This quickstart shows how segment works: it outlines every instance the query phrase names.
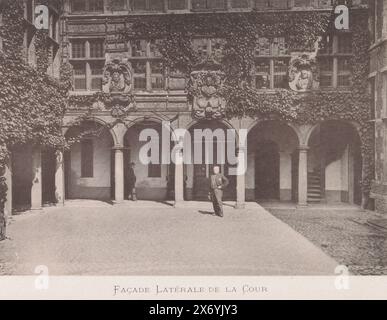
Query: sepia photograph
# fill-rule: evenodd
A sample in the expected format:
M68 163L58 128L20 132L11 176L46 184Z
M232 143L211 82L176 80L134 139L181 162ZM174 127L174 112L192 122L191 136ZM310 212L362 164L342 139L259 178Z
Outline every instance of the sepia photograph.
M71 298L70 287L83 283L88 286L81 298L97 297L103 291L112 298L187 297L193 298L207 294L214 298L298 297L293 290L316 286L311 296L352 288L360 297L363 290L379 287L381 298L387 299L387 151L387 0L0 0L0 289L0 300L15 297L22 286L32 286L23 293L39 299L43 287L47 295ZM166 311L158 305L153 309L154 315ZM225 314L234 309L218 309Z

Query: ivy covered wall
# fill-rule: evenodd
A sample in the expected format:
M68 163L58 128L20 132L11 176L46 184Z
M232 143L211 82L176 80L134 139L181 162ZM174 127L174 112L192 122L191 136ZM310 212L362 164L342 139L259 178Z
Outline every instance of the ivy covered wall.
M46 147L56 148L64 144L61 128L65 112L67 92L60 82L50 77L46 74L49 61L49 52L47 44L48 31L35 29L36 69L25 62L26 49L24 43L24 37L26 24L23 18L24 12L22 1L6 0L1 3L2 19L3 23L0 29L0 35L3 40L3 51L0 52L0 176L4 174L5 165L8 163L9 151L14 145L26 143ZM5 224L3 214L7 188L4 177L0 177L0 224Z
M353 55L351 61L352 82L350 87L345 90L316 90L302 95L289 89L276 89L270 92L256 90L250 84L251 71L254 64L254 49L259 38L286 37L290 52L310 52L315 50L315 44L326 35L333 33L334 13L326 11L282 12L261 13L257 12L211 15L199 15L155 16L145 19L143 17L135 19L131 18L126 29L121 33L125 39L148 38L164 39L158 45L166 65L173 69L178 69L188 75L200 60L191 43L195 37L221 38L225 39L224 52L220 60L227 79L223 92L227 101L226 114L228 118L237 117L250 117L256 119L275 119L300 124L315 124L330 120L342 120L356 125L362 144L363 170L362 184L364 197L363 206L367 202L374 173L374 127L371 121L370 98L368 86L370 37L368 26L368 11L355 9L350 12L350 22ZM188 83L187 91L190 96L194 95L195 88ZM214 59L219 61L219 57L208 57ZM319 47L324 45L320 40Z

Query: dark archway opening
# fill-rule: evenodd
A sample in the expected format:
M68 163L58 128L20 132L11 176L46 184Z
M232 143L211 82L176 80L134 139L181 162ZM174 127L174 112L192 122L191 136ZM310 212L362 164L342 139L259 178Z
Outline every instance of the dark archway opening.
M263 141L258 144L256 152L255 163L255 193L256 199L280 200L280 185L279 181L280 163L280 159L278 145L271 141Z

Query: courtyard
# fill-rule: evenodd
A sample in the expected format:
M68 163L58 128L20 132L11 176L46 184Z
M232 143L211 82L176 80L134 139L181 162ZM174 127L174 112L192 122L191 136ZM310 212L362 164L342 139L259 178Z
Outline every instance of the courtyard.
M36 267L40 265L47 266L51 275L257 275L333 275L338 263L302 235L255 203L247 203L245 210L235 210L230 202L225 204L225 217L222 219L212 215L211 205L207 202L187 202L182 208L174 208L170 203L139 201L137 203L127 202L116 207L104 202L79 200L66 202L64 207L52 208L48 207L38 211L32 211L13 216L8 227L8 239L0 243L0 275L33 275Z

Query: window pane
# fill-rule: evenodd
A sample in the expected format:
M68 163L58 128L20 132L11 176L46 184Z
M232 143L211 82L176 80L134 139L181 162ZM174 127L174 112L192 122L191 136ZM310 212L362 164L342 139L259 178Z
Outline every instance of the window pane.
M226 6L225 5L226 1L224 0L192 0L192 8L195 9L225 9Z
M145 76L146 70L146 63L142 61L134 61L132 62L133 72L136 74L144 74Z
M91 75L94 76L100 76L98 75L102 76L103 72L103 65L93 64L91 66Z
M350 75L338 75L338 86L343 86L347 87L351 85L351 79Z
M232 8L248 8L249 6L249 0L232 0L231 3Z
M112 1L111 5L113 10L122 10L126 8L126 0L110 0Z
M320 78L320 86L323 87L331 87L332 85L332 75L321 75Z
M86 72L85 65L74 65L73 68L75 77L76 76L85 76L86 74Z
M146 57L147 49L147 41L145 40L134 40L130 42L132 43L131 44L132 56L135 57Z
M294 7L308 7L312 6L312 0L294 0Z
M338 37L338 53L352 53L352 37L349 35L346 35Z
M339 58L338 61L338 69L339 73L342 72L350 72L351 70L350 63L350 59L348 58Z
M86 11L86 1L84 0L73 0L72 3L72 12L75 12Z
M134 76L134 89L137 90L146 90L146 79L147 78L143 77Z
M103 41L94 41L90 42L90 57L93 58L100 58L104 57L104 46Z
M74 89L77 90L86 90L86 68L85 64L75 64L77 65L73 65L74 79Z
M319 59L319 63L320 71L323 72L333 72L333 59L331 58L321 58Z
M225 0L207 0L207 8L210 9L224 9L225 7Z
M288 5L286 0L270 0L270 3L271 7L275 8L284 9L288 8Z
M186 9L186 0L169 0L168 3L168 9L173 10L179 10Z
M91 84L91 89L94 90L101 90L102 88L102 83L103 67L105 67L101 64L91 64L90 69L91 67L91 77L92 75Z
M206 3L208 1L204 0L192 0L192 8L195 9L205 9L207 8Z
M93 77L91 81L91 88L92 90L96 90L98 91L102 89L102 77L100 78L95 78Z
M151 73L152 71L151 81L152 89L157 89L161 90L164 89L165 85L164 76L164 70L163 63L161 62L151 62Z
M255 49L255 55L258 56L266 56L270 55L270 42L268 38L259 38L258 41L257 45Z
M260 9L264 9L268 8L268 0L255 0L255 8Z
M72 42L72 58L85 58L85 42L83 41L76 41Z
M146 10L146 1L144 0L133 0L133 9L136 10Z
M255 75L256 73L255 80L255 87L258 89L266 89L270 88L270 61L267 59L263 60L260 60L256 61L255 66Z
M89 0L89 10L92 11L103 11L103 0Z
M325 36L321 41L319 45L320 48L319 51L320 54L331 54L333 50L333 44L332 37L328 36Z
M150 53L151 57L161 57L161 54L158 49L161 42L161 40L156 39L154 39L150 41Z
M145 90L146 88L146 75L145 77L146 71L146 63L141 61L133 61L132 64L134 75L134 89L137 90Z
M93 177L93 141L90 139L86 139L88 140L83 140L81 143L81 176L84 177Z
M186 86L186 75L180 71L178 70L169 70L168 88L171 90L185 90Z
M276 55L274 56L281 55L287 55L288 53L287 45L285 40L286 39L282 37L280 38L274 38L272 44L272 55Z
M277 88L287 88L288 86L288 79L287 75L288 69L288 61L284 59L280 59L282 60L275 60L274 63L274 87Z
M148 0L149 2L149 10L159 11L163 11L164 9L164 0Z

